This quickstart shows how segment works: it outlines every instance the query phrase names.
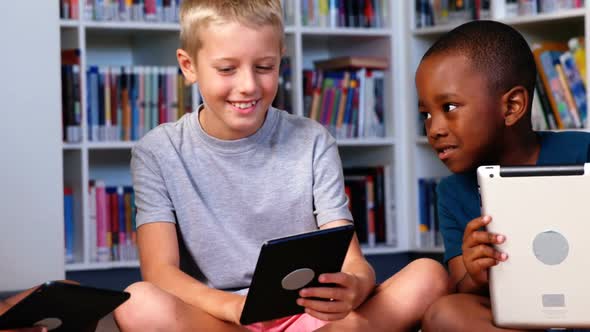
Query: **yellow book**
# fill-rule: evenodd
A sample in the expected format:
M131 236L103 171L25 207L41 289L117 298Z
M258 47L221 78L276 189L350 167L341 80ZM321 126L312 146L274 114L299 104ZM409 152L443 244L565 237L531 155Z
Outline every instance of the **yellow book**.
M583 81L585 86L587 86L586 65L584 39L584 37L575 37L577 38L572 38L568 41L568 45L577 68Z

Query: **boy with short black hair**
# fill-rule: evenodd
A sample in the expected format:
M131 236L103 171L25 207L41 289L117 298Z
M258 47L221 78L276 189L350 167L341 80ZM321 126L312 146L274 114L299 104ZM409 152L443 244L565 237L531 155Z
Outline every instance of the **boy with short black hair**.
M508 240L501 234L490 234L481 228L493 221L493 216L481 216L477 187L476 168L481 165L533 165L582 164L590 160L590 134L581 132L534 132L531 123L531 107L536 75L534 58L527 42L516 30L504 24L491 21L473 21L460 26L441 37L425 54L416 72L416 84L419 100L419 110L423 117L430 145L435 149L439 158L454 174L444 179L438 186L438 210L445 248L445 259L449 267L451 281L459 294L443 297L430 307L426 315L424 330L429 331L484 331L503 330L493 326L488 293L488 268L506 261L510 253L497 252L492 246Z
M442 266L431 260L417 260L376 288L374 270L363 257L356 235L352 240L341 272L319 275L319 282L337 286L301 289L297 303L305 308L306 314L240 327L239 320L261 245L267 239L347 224L352 220L344 190L342 170L336 142L319 123L274 109L270 106L277 91L279 66L284 47L282 13L279 0L184 0L181 9L181 48L175 53L187 82L198 83L204 102L194 113L186 115L175 123L161 125L146 135L134 148L131 162L137 207L138 241L142 274L145 282L132 285L128 288L132 298L114 312L122 331L309 331L316 330L353 331L406 330L418 324L427 308L433 301L447 292L447 275ZM198 280L179 269L178 227L188 250L204 277Z

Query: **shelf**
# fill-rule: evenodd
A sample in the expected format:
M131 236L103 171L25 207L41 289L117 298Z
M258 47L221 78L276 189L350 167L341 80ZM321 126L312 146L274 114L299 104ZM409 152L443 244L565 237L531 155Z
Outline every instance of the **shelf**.
M119 261L115 262L104 262L82 263L78 263L66 264L66 271L70 272L75 271L101 270L120 268L139 268L139 261Z
M339 36L361 36L384 37L389 37L391 34L391 30L387 29L377 28L344 28L346 27L338 28L309 27L302 27L300 32L304 35Z
M393 254L404 253L408 251L397 247L391 246L382 245L378 245L374 247L369 247L365 245L361 245L361 249L364 255L372 255Z
M426 136L420 136L416 137L416 143L419 144L429 144L428 139L428 137Z
M416 248L414 249L409 251L409 252L416 253L429 253L440 254L444 253L444 248L442 247L430 247L428 248Z
M507 18L498 20L499 21L515 27L531 25L541 25L548 22L569 21L576 19L583 19L585 14L585 8L576 8L578 9L563 10L550 13L545 13ZM447 24L411 30L414 36L436 36L445 33L466 22L455 22L457 23Z
M129 149L133 148L133 146L137 143L134 141L124 141L116 142L118 141L115 141L111 142L88 142L87 145L88 149L97 150L106 150Z
M536 24L554 21L568 21L574 19L583 19L585 14L585 8L578 8L576 9L565 10L549 13L545 13L534 15L523 16L517 17L513 17L501 20L500 21L509 25L516 26Z
M369 146L367 147L374 146L389 146L394 145L394 139L389 137L383 138L366 138L344 139L338 139L337 142L339 147L348 147Z
M125 22L109 21L105 22L95 21L88 22L84 22L82 26L88 29L103 30L133 30L142 31L146 30L151 31L165 31L176 32L180 31L180 27L178 23L169 23L147 22Z
M65 143L64 141L62 148L63 146L63 150L80 150L82 147L83 146L79 143Z
M65 28L74 28L78 26L79 25L79 21L78 20L64 19L60 19L60 27Z
M284 31L287 34L291 34L295 33L296 29L294 26L285 26Z

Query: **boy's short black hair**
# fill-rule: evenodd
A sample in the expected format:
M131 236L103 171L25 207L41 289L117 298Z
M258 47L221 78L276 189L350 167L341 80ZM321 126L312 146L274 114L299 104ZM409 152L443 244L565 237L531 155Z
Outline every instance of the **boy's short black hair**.
M523 36L513 28L505 24L499 22L482 20L465 23L447 33L432 45L422 58L423 60L430 56L440 54L461 54L470 59L475 69L485 75L489 81L491 89L498 93L503 93L518 85L523 86L529 92L529 108L532 102L536 77L537 73L534 58L530 48Z

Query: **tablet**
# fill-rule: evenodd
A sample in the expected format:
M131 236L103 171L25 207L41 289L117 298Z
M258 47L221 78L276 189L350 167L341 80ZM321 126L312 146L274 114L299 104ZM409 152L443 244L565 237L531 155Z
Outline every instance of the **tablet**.
M489 284L494 322L497 326L516 328L570 328L590 326L590 289L588 282L590 243L588 236L590 232L590 164L580 165L517 167L483 166L478 168L477 173L482 205L482 214L492 216L492 222L487 226L488 231L505 235L507 240L496 248L508 254L508 260L489 269Z
M251 284L246 299L240 320L242 325L271 320L305 312L303 308L295 302L299 296L298 292L302 287L327 286L318 282L319 275L326 273L334 273L340 271L354 232L354 226L351 224L342 226L309 232L267 241L262 245Z
M129 293L125 292L101 289L52 281L43 284L0 316L0 330L28 327L39 325L47 326L49 331L59 332L74 331L80 331L104 317L129 298Z

